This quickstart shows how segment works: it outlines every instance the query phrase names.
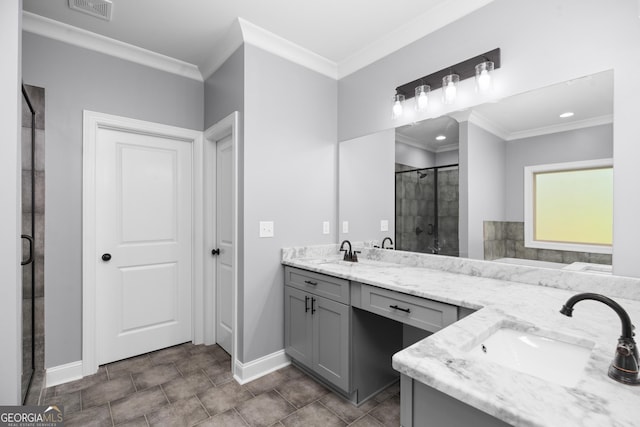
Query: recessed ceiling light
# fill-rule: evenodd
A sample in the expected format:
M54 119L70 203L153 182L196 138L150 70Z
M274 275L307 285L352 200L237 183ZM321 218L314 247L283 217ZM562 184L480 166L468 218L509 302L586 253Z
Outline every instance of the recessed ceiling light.
M559 115L560 118L566 118L571 117L575 114L572 112L566 112Z
M442 135L440 135L435 138L435 139L439 141L445 140L446 138L446 136Z

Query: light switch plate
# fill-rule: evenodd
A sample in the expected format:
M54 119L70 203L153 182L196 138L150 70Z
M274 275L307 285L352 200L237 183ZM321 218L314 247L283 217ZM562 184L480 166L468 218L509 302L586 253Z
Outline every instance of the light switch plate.
M272 221L260 221L259 236L259 237L263 238L274 237L274 222Z
M349 225L348 221L343 221L342 224L342 233L348 233L349 231Z
M324 221L323 224L323 234L328 235L326 234L330 234L330 222L328 221Z
M380 223L380 230L384 232L389 230L389 221L387 220L381 220Z

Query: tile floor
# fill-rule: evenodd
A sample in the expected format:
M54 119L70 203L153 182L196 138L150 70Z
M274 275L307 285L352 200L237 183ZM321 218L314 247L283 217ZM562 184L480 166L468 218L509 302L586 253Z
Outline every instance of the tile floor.
M230 356L217 345L207 346L187 343L103 366L92 377L44 389L40 404L64 404L65 426L222 426L227 427L244 426L289 426L319 427L342 426L364 427L399 426L399 385L393 385L359 407L354 406L315 381L294 366L288 366L242 386L232 379Z

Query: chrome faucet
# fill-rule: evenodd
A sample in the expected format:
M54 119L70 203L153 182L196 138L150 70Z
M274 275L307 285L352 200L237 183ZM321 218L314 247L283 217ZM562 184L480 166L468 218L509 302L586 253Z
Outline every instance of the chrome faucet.
M382 242L381 247L383 249L393 249L393 240L389 237L385 237ZM391 246L388 248L385 247L385 244L387 240L388 240Z
M352 251L352 247L351 243L347 240L344 240L341 244L339 251L344 251L345 253L343 259L344 261L357 262L358 262L357 255L361 251ZM344 248L345 244L349 245L348 246L348 250Z
M607 297L599 294L591 293L583 293L572 296L567 301L559 312L565 316L572 317L573 307L577 302L584 300L593 300L601 302L613 309L619 315L622 325L622 333L618 340L615 356L608 370L608 376L613 379L624 384L631 385L640 385L640 380L638 377L638 349L633 337L635 335L633 331L634 327L628 314L618 303Z

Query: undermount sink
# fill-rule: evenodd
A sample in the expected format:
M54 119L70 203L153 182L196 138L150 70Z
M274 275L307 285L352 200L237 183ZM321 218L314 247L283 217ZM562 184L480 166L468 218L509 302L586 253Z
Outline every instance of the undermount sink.
M591 351L591 347L574 344L509 328L503 328L498 330L469 351L469 355L477 359L490 362L561 385L569 387L575 386L581 377L589 359Z

